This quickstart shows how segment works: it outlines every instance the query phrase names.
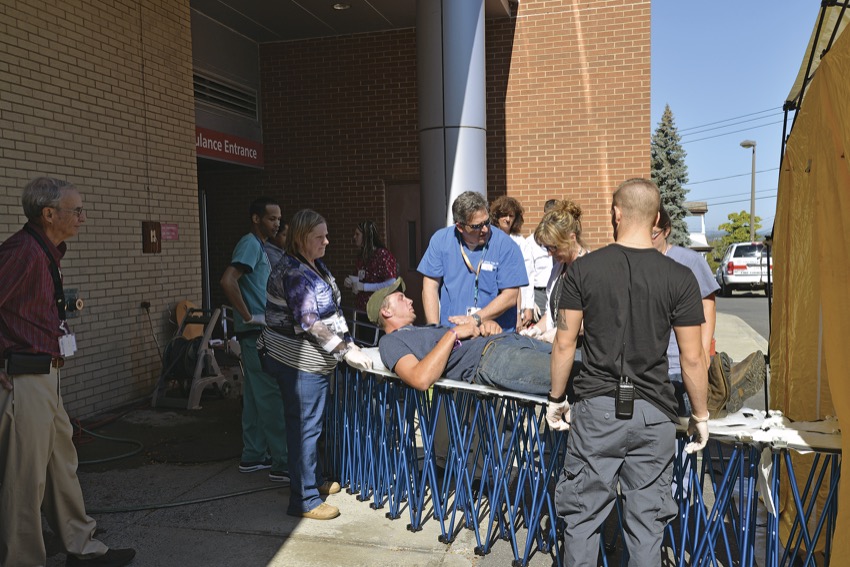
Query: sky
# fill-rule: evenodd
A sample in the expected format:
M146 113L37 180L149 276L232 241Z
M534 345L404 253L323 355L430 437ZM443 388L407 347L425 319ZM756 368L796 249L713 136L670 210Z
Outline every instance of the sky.
M755 216L761 217L762 231L771 229L774 222L781 150L783 113L782 108L806 54L806 48L819 14L820 0L718 0L710 3L687 0L652 0L651 93L651 131L657 129L666 105L670 106L685 151L689 177L687 201L707 201L706 231L713 231L728 220L728 213L750 210L752 150L740 147L742 140L756 140L756 189ZM689 221L690 230L699 230L698 222Z

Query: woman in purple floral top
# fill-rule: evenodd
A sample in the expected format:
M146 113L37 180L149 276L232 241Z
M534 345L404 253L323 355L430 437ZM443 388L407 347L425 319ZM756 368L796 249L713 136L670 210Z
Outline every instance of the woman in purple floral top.
M322 430L330 376L339 360L344 360L356 368L371 367L370 359L353 344L346 323L339 310L340 292L332 275L321 260L329 243L326 220L310 209L295 213L290 223L286 243L286 253L273 269L267 285L266 326L257 344L262 356L264 369L278 381L284 403L291 481L288 514L311 519L329 520L339 516L339 509L323 502L320 496L340 492L340 484L324 479L318 459L317 443Z

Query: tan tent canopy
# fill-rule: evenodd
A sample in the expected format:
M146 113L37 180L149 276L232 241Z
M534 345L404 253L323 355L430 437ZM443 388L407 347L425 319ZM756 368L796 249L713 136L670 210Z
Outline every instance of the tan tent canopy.
M847 339L850 335L850 294L846 291L850 277L850 113L850 35L841 33L850 19L849 0L823 6L797 79L785 105L786 121L789 110L796 110L793 129L785 142L780 174L773 238L775 294L771 316L770 354L771 362L770 408L781 410L789 418L800 421L820 420L829 415L837 416L842 431L842 455L850 455L850 383L848 376ZM840 563L850 555L850 538L841 536L850 526L850 460L842 458L837 521L831 551L833 561ZM793 506L786 495L782 507L780 531L787 536ZM809 457L796 455L794 461L800 463ZM818 503L822 505L825 495L819 492Z
M810 82L820 64L822 58L830 49L850 21L850 11L847 0L830 2L825 2L822 6L818 20L810 38L800 69L789 94L786 99L786 109L799 110L807 86Z

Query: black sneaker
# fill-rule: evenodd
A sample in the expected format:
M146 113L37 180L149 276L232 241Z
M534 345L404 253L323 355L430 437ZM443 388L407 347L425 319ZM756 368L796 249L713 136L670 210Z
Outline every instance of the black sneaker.
M270 469L272 464L270 458L263 461L240 462L239 467L239 473L247 473L256 472L261 470Z
M290 484L290 477L288 471L275 471L273 470L269 472L269 480L272 482L283 483Z
M134 549L129 548L121 549L109 548L105 554L97 557L86 559L82 559L70 554L66 557L66 567L123 567L131 563L136 553Z

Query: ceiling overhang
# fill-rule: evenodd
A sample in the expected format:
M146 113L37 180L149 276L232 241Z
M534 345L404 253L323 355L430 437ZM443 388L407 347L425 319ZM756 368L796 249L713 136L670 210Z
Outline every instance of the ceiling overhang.
M415 27L417 0L277 0L191 0L191 8L257 43L288 41L404 29ZM486 18L511 17L511 7L508 0L485 0Z

